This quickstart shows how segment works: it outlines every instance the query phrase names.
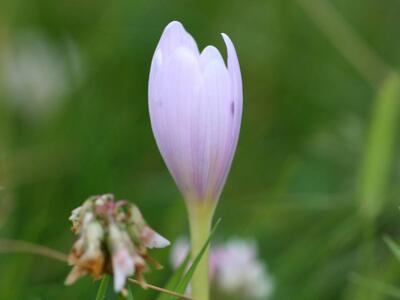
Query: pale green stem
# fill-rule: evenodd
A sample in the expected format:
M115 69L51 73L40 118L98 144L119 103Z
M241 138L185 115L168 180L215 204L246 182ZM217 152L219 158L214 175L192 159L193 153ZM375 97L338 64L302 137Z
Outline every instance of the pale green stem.
M191 201L187 206L188 210L191 239L191 254L193 258L199 253L209 237L215 204L208 201ZM196 269L192 278L192 295L195 300L209 300L209 249L207 249Z

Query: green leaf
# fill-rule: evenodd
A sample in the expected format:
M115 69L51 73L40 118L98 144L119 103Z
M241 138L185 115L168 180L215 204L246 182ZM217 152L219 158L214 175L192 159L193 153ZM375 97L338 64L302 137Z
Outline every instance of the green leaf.
M105 274L102 279L99 288L97 292L96 299L97 300L104 300L106 296L108 286L109 286L110 279L110 275L106 274Z
M121 293L118 294L118 298L121 300L134 300L133 294L131 290L130 286L126 285L128 286L126 286L128 293L126 297Z
M207 240L203 246L200 252L198 253L191 266L182 279L179 284L175 291L178 293L184 293L187 287L191 280L196 268L210 243L213 235L215 232L221 220L222 219L218 219L218 220L213 227L209 236ZM170 297L167 299L176 299L176 297Z
M189 263L190 259L190 253L189 253L170 279L167 283L164 288L170 290L175 290L178 286L187 267ZM160 293L157 299L158 300L167 300L171 298L171 296L166 294Z
M134 297L130 286L127 286L128 292L127 298L125 299L130 300L134 300Z
M400 261L400 247L393 239L388 236L384 236L383 239L384 241L387 245L395 257Z
M393 168L394 150L394 143L397 132L396 130L400 114L400 77L397 73L393 73L384 81L382 86L379 90L373 109L371 123L365 147L362 164L359 176L358 195L362 215L373 221L379 214L384 205L386 189L390 174Z

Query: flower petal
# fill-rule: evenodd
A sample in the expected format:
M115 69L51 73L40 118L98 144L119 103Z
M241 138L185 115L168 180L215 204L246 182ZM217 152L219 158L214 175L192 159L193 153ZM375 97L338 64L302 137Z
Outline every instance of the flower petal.
M230 105L231 112L233 116L233 123L231 131L231 144L229 148L231 152L230 156L230 160L227 165L227 169L226 172L228 172L232 163L232 162L238 141L241 123L243 106L243 94L242 79L239 62L235 48L231 40L227 34L221 33L227 48L228 62L228 71L230 75L231 81L231 87L233 99ZM219 185L224 186L227 176L220 176L219 181L220 179Z
M202 66L203 70L207 64L210 63L215 60L222 62L224 62L224 61L218 49L213 46L209 45L203 50L200 56L200 65Z
M199 57L199 51L196 43L192 36L188 33L180 22L176 21L171 21L166 27L163 32L159 42L154 53L151 65L150 74L150 82L157 73L160 67L167 62L169 58L173 56L176 49L180 47L183 47L190 51L195 57Z
M120 292L125 285L126 279L134 274L135 269L134 262L128 251L125 249L121 249L114 253L113 252L112 261L114 276L114 288L115 292Z
M159 72L154 78L150 78L149 87L149 107L152 126L159 149L168 167L181 191L184 195L189 196L192 192L192 184L191 180L193 171L192 167L191 143L192 123L197 117L196 105L201 101L203 83L200 68L197 57L185 47L178 47L174 52L169 60L160 68Z
M231 77L232 83L232 88L234 99L234 105L233 109L235 116L235 125L232 133L235 137L235 145L233 151L235 150L237 141L239 135L242 113L243 99L242 82L242 78L241 74L240 67L236 51L232 42L228 35L221 33L227 48L228 59L228 70Z
M160 50L163 56L167 57L171 56L178 47L184 47L191 51L194 55L199 56L199 51L196 43L192 36L188 33L180 22L176 21L173 21L167 25L164 31L158 44L157 49Z
M222 186L218 183L221 182L220 177L224 177L227 175L228 165L231 159L230 155L233 153L230 149L232 142L231 130L233 122L233 116L231 112L231 107L232 97L230 76L222 60L214 59L208 63L203 71L205 89L204 94L204 104L199 112L198 125L197 131L201 131L203 126L206 130L205 134L207 138L197 141L198 156L205 152L203 159L197 158L198 165L197 168L204 169L202 173L205 187L207 187L206 198L218 199Z

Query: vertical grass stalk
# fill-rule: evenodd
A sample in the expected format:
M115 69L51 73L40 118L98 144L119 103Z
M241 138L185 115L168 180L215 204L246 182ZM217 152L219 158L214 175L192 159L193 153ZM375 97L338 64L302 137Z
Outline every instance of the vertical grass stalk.
M400 107L400 76L396 73L392 73L387 78L379 90L373 109L371 123L365 147L365 150L359 173L359 181L357 189L357 196L359 203L359 210L361 218L363 222L365 243L366 243L361 261L362 262L363 272L369 275L373 272L374 268L375 242L374 244L375 227L375 223L385 204L385 193L389 182L390 174L392 170L393 154ZM359 298L363 299L365 294L361 294Z

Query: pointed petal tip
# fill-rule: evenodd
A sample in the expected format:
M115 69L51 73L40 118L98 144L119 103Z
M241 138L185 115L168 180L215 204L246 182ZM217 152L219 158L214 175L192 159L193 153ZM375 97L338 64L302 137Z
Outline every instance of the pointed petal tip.
M229 36L225 33L221 32L223 33L220 33L224 40L227 39L231 40L230 39Z
M195 55L199 55L198 47L196 42L191 35L185 28L181 22L174 20L169 23L164 29L159 42L157 48L162 50L163 57L168 57L173 51L175 49L179 46L183 46L191 50Z
M172 33L173 37L175 35L185 34L187 33L182 23L181 23L178 21L174 20L172 21L166 25L163 31L163 36L166 35L171 35Z
M165 28L164 31L171 30L183 30L185 31L184 27L182 23L176 20L174 20L169 23L168 24Z
M238 77L237 80L241 80L240 69L237 53L234 45L232 41L228 35L224 33L221 33L221 34L223 38L227 49L228 63L228 70L237 77Z
M234 48L233 43L229 36L225 33L221 33L221 35L228 49L229 48L231 47Z
M228 66L229 64L229 60L235 59L233 60L238 60L236 50L234 45L232 41L228 35L224 33L221 33L223 39L226 46L228 58Z

